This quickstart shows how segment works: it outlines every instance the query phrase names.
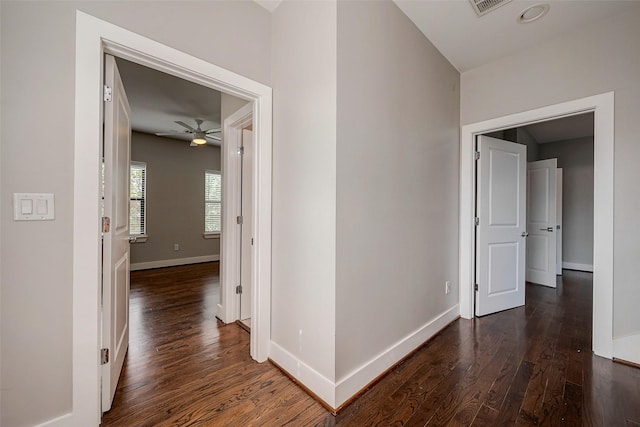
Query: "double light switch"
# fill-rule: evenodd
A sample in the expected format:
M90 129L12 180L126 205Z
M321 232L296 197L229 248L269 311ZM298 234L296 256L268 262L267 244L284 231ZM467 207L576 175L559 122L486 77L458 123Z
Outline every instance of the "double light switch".
M14 193L14 220L53 220L55 217L54 195L51 193Z

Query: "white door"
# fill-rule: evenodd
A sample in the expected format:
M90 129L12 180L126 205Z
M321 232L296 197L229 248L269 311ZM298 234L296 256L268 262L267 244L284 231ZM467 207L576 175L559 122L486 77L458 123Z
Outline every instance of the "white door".
M110 219L108 228L103 234L102 339L102 349L108 349L108 362L102 364L102 412L110 410L128 346L129 332L129 275L130 271L129 218L129 210L130 140L131 136L130 123L130 107L117 68L114 57L106 54L105 63L105 85L111 88L111 100L104 102L104 216Z
M241 283L242 291L240 297L240 319L245 320L251 318L251 276L252 254L253 237L252 226L252 180L253 144L253 132L249 130L243 130L242 137L243 145L242 168L241 197L242 224L241 239Z
M563 175L562 168L557 168L557 182L556 205L556 220L557 224L556 229L556 275L562 275L562 236L563 232L562 223L562 187Z
M557 250L556 243L556 196L557 186L556 179L557 159L549 159L529 163L527 167L527 229L529 233L527 251L526 281L556 288L556 254Z
M480 316L524 305L525 301L525 281L526 215L526 146L480 135L477 142L480 155L477 165L477 213L478 221L476 243L476 282L478 286L476 294L476 315Z

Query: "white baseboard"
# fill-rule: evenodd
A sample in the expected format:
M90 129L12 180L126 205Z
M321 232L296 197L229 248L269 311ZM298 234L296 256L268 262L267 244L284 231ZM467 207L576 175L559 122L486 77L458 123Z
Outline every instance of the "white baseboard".
M460 309L458 303L455 306L442 313L438 316L396 343L337 382L335 394L336 398L336 406L332 407L337 408L365 387L388 369L431 338L437 333L449 324L458 318L460 314Z
M60 427L72 425L71 420L73 416L73 413L68 413L66 414L36 425L35 427Z
M630 335L613 339L613 357L640 365L640 334L633 335Z
M132 263L130 266L130 270L133 271L149 269L183 265L207 262L217 261L221 260L219 255L207 255L205 256L191 257L185 258L171 259L147 262L137 263Z
M593 265L591 264L584 264L568 262L563 262L562 264L562 268L565 269L581 271L589 272L593 272Z
M226 324L230 322L227 322L223 315L224 313L224 308L219 302L217 305L216 317L224 323Z
M273 341L270 344L269 358L290 375L302 384L332 408L336 408L335 403L335 384L330 380L303 362Z

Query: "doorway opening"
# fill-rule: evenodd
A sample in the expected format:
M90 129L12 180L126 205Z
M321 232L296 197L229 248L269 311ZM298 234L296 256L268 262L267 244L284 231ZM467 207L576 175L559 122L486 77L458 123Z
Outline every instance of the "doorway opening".
M475 149L474 144L477 135L590 112L594 113L594 228L593 281L594 285L593 330L593 350L595 354L608 358L612 357L613 335L613 163L614 123L614 93L606 93L481 122L463 126L461 136L460 201L460 299L461 317L469 319L474 317L473 306L474 295L475 247Z
M252 284L255 294L251 356L258 361L265 361L268 356L270 337L271 178L271 89L257 82L119 27L78 11L76 15L76 58L74 175L73 302L73 412L71 416L76 424L97 425L100 418L100 377L99 372L100 332L100 275L101 243L99 201L100 193L99 182L102 102L97 93L102 89L103 71L103 54L108 53L250 101L254 117L254 128L256 144L256 159L253 164L255 173L254 204L255 247L252 263L255 280Z
M222 208L226 200L222 199L221 147L223 143L222 122L229 116L249 103L243 100L210 88L116 57L109 55L105 59L109 75L119 75L117 85L110 77L106 83L113 93L105 102L105 111L110 111L115 105L128 104L128 126L120 132L111 132L115 122L105 121L105 150L102 179L109 197L104 198L105 216L112 216L113 206L122 206L129 212L112 217L112 230L104 233L103 293L103 306L113 308L102 312L102 325L119 325L124 337L111 339L111 328L105 327L103 334L103 346L113 356L103 364L102 411L110 411L118 383L132 382L131 369L143 358L159 363L184 340L184 336L202 334L201 341L216 341L220 306L220 237L222 233ZM113 233L120 229L129 236L128 255L132 273L130 281L114 284L112 292L110 268ZM128 151L118 156L111 156L114 135L128 131L131 144L118 144L116 151ZM149 324L151 318L172 324L170 336ZM195 305L195 311L186 310L179 321L164 313L172 313L184 304ZM113 183L118 179L128 182L126 194L117 195ZM251 247L239 260L245 269L251 271ZM244 195L245 210L250 211L253 195L250 185ZM243 294L251 293L250 273ZM235 148L227 145L227 152L243 157ZM240 269L240 265L226 264L223 269ZM235 180L233 168L226 179ZM124 360L129 342L133 348ZM250 173L253 165L247 164L245 173ZM238 215L243 214L231 206L230 211ZM129 262L120 262L121 268L128 268ZM239 197L228 194L230 203ZM247 227L251 224L250 215L247 211ZM134 296L129 298L129 282ZM157 298L167 292L167 300ZM148 347L150 342L158 342L157 346ZM127 159L132 159L129 173ZM252 113L248 118L252 128ZM126 295L124 301L116 295ZM235 248L241 242L232 242ZM242 229L244 224L233 225ZM218 357L214 350L212 358Z
M524 305L525 283L555 288L563 268L593 272L593 113L586 113L488 133L478 137L476 143L476 252L475 282L478 286L475 296L475 315L484 315ZM562 197L563 165L565 174L566 199L564 205L566 231L562 224L563 202ZM563 232L567 235L563 258L562 238Z

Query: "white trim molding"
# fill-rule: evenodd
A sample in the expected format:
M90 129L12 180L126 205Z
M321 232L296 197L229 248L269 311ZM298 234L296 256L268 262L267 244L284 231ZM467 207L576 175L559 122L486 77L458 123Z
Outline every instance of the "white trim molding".
M37 425L34 427L64 427L69 426L71 421L73 417L73 413L71 412L47 421L43 423Z
M297 381L298 381L312 392L328 406L335 409L335 383L321 374L276 343L271 341L270 359Z
M593 265L591 264L586 264L567 262L562 262L562 268L564 269L580 271L589 272L593 272Z
M160 268L193 264L209 262L220 261L220 255L206 255L204 256L191 257L172 259L160 260L147 262L133 263L129 266L131 271L136 271L149 269Z
M613 345L614 357L622 360L640 365L640 334L635 334L626 336L614 338Z
M235 286L240 284L240 269L241 237L240 228L235 219L241 214L241 165L242 157L237 153L242 144L242 129L251 124L253 120L253 107L248 103L223 121L223 141L221 149L223 181L222 186L223 201L222 206L222 224L223 234L221 238L221 249L225 256L220 270L221 290L221 295L218 313L219 318L225 323L230 323L240 319L240 295L235 293ZM255 295L254 278L252 274L251 283L252 295ZM255 197L253 199L252 207L256 208ZM256 218L255 209L251 218ZM255 181L252 188L256 188ZM252 302L257 300L252 297ZM253 223L253 229L257 226Z
M611 358L613 354L613 248L614 141L614 92L609 92L485 121L462 126L461 133L460 168L460 230L459 276L460 316L469 319L474 316L473 309L474 246L475 169L474 154L474 140L477 135L491 132L588 112L594 112L594 230L593 323L593 352L600 356Z
M460 310L458 304L442 313L415 331L400 340L370 360L341 379L336 384L335 399L336 406L334 408L338 407L354 396L382 374L412 352L421 346L443 329L458 318Z
M218 90L249 101L253 109L253 125L256 142L255 155L255 242L253 268L256 289L254 310L252 314L251 356L259 362L267 361L270 341L271 234L272 89L260 83L77 10L76 14L74 179L73 272L73 341L72 392L73 412L66 425L73 426L95 426L101 423L99 354L101 319L100 315L101 253L99 194L100 173L100 149L102 138L102 104L100 94L103 82L103 55L108 53L198 84Z

